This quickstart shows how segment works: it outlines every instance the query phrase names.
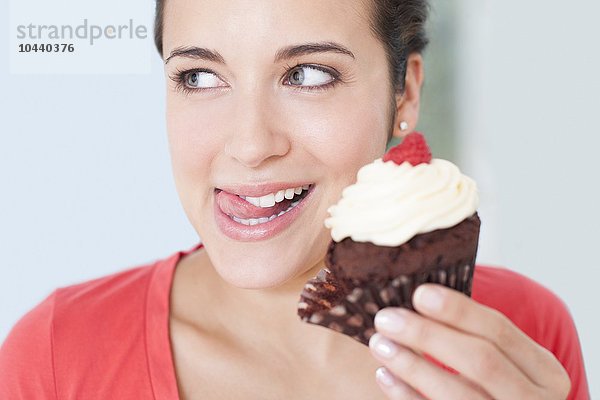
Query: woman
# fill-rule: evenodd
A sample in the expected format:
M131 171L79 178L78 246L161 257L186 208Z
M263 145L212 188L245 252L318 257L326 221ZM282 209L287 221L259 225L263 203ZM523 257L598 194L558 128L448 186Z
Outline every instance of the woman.
M382 155L391 136L403 137L417 125L423 73L424 25L427 14L426 0L370 1L307 0L299 3L285 0L252 1L164 0L157 2L156 43L165 64L167 87L167 127L175 181L185 212L204 243L155 263L55 291L16 325L0 351L0 398L115 399L379 399L493 399L587 399L587 386L576 332L565 306L549 292L518 274L482 268L475 275L473 300L435 285L424 285L414 295L420 315L396 309L384 309L376 316L377 331L368 348L335 332L300 322L295 312L300 289L321 267L330 236L323 224L329 206L337 201L343 188L354 181L358 168ZM288 215L245 224L228 217L216 197L222 191L248 198L298 187L309 193ZM460 374L432 365L422 354L426 352ZM536 308L515 302L536 298ZM548 329L536 331L543 322Z

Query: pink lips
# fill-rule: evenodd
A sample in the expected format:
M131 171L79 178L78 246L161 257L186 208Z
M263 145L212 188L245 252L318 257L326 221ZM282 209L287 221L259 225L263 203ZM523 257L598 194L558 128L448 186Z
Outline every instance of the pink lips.
M238 241L254 241L265 240L275 236L286 229L288 229L301 214L304 209L311 203L315 187L312 185L307 194L294 208L282 215L262 224L252 225L246 225L235 221L226 214L219 205L218 197L222 192L215 192L214 208L215 222L222 233L231 239ZM266 208L270 216L274 214L273 209L277 205L272 208ZM224 195L239 197L229 193ZM245 201L238 197L239 201Z

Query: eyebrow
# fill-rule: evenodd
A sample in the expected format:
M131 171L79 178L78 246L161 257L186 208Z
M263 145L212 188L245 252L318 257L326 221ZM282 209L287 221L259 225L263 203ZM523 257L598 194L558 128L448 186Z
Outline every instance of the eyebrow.
M306 43L284 47L276 52L274 60L275 63L292 58L311 54L332 52L347 55L355 59L354 54L347 48L339 43L331 42L316 42L314 43ZM181 57L195 59L200 59L225 64L225 61L222 55L215 51L204 48L193 46L179 47L174 49L164 63L167 64L173 57Z

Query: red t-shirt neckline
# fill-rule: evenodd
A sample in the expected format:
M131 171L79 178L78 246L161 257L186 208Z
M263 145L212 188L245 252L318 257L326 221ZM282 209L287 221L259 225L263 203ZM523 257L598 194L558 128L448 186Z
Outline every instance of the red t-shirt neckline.
M176 265L183 257L201 248L204 244L200 243L188 250L178 252L159 263L154 270L146 295L145 328L146 349L148 366L153 392L156 399L175 399L179 398L174 362L171 345L169 326L170 304L170 294Z

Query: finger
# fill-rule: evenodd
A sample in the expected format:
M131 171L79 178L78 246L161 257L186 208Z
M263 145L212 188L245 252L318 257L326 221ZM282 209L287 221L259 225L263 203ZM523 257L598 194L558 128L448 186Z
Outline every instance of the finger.
M478 303L461 293L444 287L440 285L424 284L417 288L413 298L413 302L416 309L421 314L485 339L493 343L526 375L535 383L541 386L548 386L561 381L564 376L564 368L551 352L537 343L518 328L501 312Z
M377 331L383 334L395 342L420 352L429 354L444 364L456 370L470 380L481 387L494 398L535 398L538 388L501 352L491 343L486 340L452 328L402 308L387 308L378 312L375 317L375 324ZM505 382L512 382L508 386Z
M392 375L389 370L384 367L379 367L376 372L376 381L386 396L392 400L424 400L426 399L409 386Z
M389 371L425 396L432 399L491 399L488 395L472 387L461 377L451 374L428 361L406 348L397 345L377 332L371 337L369 345L375 357L384 364Z

